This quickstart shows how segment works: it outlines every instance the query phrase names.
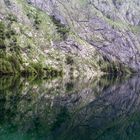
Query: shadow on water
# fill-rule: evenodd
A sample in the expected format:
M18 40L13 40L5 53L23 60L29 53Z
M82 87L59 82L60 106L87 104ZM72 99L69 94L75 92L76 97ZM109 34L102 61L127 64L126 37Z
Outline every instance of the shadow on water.
M95 140L109 140L107 139L116 140L131 140L140 139L139 131L140 131L140 85L140 77L136 76L128 78L122 77L105 76L100 78L88 79L74 79L72 80L59 78L57 79L49 80L37 79L29 77L28 78L10 77L0 77L0 140L69 140Z

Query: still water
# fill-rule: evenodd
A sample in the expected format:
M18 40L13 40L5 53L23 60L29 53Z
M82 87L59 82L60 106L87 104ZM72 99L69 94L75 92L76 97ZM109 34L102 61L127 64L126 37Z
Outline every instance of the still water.
M0 140L139 140L140 138L140 76L128 77L121 77L105 76L100 78L86 79L79 78L70 80L65 78L65 79L60 78L51 80L34 78L28 77L29 78L9 77L0 77Z

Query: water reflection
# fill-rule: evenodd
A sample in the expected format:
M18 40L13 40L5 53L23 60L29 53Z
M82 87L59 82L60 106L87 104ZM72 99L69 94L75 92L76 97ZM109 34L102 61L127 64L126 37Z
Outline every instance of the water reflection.
M140 126L140 108L139 110L140 100L139 92L140 90L140 83L139 76L135 76L128 79L110 76L106 76L101 78L87 79L74 79L72 80L59 78L59 79L50 80L36 79L31 77L27 78L11 77L0 77L0 140L69 140L95 140L93 139L102 140L109 140L107 139L115 140L124 139L131 140L140 138L139 134Z

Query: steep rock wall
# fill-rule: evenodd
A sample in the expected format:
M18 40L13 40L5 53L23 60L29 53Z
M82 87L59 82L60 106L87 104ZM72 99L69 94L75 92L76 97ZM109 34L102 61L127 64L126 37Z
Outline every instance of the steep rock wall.
M78 1L72 0L71 1L65 0L28 0L32 4L37 7L47 12L51 15L53 15L58 19L64 24L68 24L73 32L74 32L80 37L86 41L99 51L103 55L105 56L108 61L118 61L123 64L132 68L138 72L140 68L140 51L139 53L140 47L140 40L139 36L140 32L140 2L137 0L126 0L122 1L118 0L77 0Z
M104 72L111 73L137 71L139 70L139 19L139 9L137 1L134 1L135 10L131 5L133 4L129 1L122 2L112 1L90 1L80 0L76 1L56 0L2 0L0 3L1 6L0 15L1 28L4 32L0 39L2 40L0 45L1 51L1 58L0 62L2 66L0 71L1 73L8 72L40 73L45 69L50 72L52 70L62 72L73 77L74 76L82 75L91 76L95 74ZM19 58L15 61L17 55ZM42 70L39 70L41 66ZM15 62L17 66L15 67ZM126 8L122 7L126 6Z

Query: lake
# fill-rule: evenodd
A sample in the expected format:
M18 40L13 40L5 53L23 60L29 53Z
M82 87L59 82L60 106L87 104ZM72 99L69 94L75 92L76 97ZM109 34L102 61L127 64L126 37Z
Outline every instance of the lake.
M79 78L75 79L71 78L64 78L50 79L50 80L43 78L29 77L25 78L21 77L13 77L1 76L0 79L0 140L136 140L140 139L140 76L119 76L107 75L109 76L96 77L91 79L83 78Z

